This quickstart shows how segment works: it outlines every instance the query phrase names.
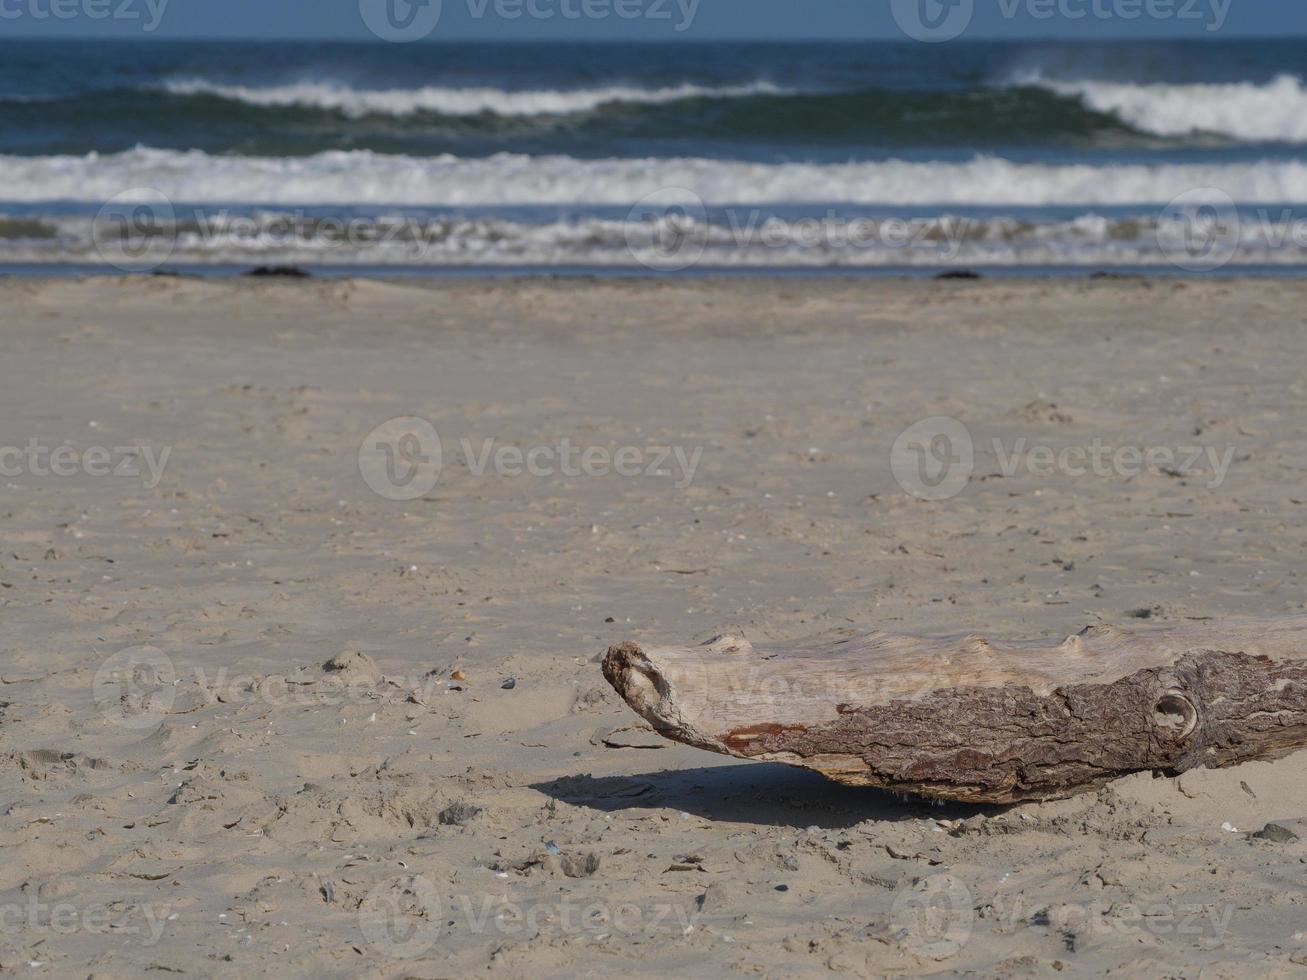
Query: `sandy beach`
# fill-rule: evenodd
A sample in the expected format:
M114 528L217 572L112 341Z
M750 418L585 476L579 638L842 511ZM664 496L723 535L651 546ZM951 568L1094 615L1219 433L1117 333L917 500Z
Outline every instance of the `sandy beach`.
M885 976L1300 976L1307 965L1307 755L1176 777L1139 773L1072 800L1005 807L940 805L840 786L781 764L747 763L669 743L647 729L604 682L598 660L616 642L693 644L733 627L758 640L788 640L847 626L1023 639L1064 636L1087 625L1152 626L1302 613L1307 501L1307 283L1288 280L680 280L230 281L162 277L0 281L5 384L0 389L0 767L0 972L33 977ZM968 448L940 484L891 465L896 439L922 423L964 433Z

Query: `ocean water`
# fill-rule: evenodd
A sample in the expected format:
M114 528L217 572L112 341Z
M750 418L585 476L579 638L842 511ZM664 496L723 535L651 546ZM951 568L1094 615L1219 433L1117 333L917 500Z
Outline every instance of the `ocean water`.
M813 268L1154 266L1201 272L1250 266L1290 269L1307 258L1307 47L1300 42L839 44L350 44L0 41L0 263L96 264L143 269L172 265L286 262L366 267Z

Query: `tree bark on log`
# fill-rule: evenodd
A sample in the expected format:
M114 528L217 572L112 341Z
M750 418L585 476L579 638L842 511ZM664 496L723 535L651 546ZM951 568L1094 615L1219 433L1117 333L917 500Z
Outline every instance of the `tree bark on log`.
M967 802L1003 803L1069 797L1131 772L1157 770L1172 773L1278 758L1307 746L1307 617L1251 623L1130 631L1107 626L1089 627L1059 643L992 643L981 637L919 637L846 631L812 640L757 649L743 636L725 635L702 646L647 649L627 642L608 649L603 674L628 704L668 739L732 756L809 767L839 782Z

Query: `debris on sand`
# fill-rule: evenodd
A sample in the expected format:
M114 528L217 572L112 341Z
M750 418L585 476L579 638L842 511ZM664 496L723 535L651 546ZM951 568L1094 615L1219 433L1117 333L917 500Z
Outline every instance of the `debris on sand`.
M1267 823L1262 829L1250 835L1255 838L1267 840L1274 843L1287 843L1298 840L1307 835L1307 821L1301 820L1280 820Z
M581 878L593 876L599 867L600 861L598 856L594 852L589 852L583 857L563 856L561 864L563 874L570 878Z
M347 650L336 655L322 665L322 669L329 673L337 674L346 679L352 680L367 677L380 679L382 673L375 661L367 654L354 650Z
M464 826L471 821L483 811L483 807L464 801L459 801L442 810L438 815L438 824L450 826Z

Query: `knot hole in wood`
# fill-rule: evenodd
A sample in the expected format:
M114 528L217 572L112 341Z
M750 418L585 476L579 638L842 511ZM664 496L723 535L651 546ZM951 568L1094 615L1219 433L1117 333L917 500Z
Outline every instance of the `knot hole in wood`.
M1153 714L1155 724L1169 737L1177 741L1183 740L1193 733L1198 724L1198 711L1183 691L1172 690L1165 693L1155 704Z

